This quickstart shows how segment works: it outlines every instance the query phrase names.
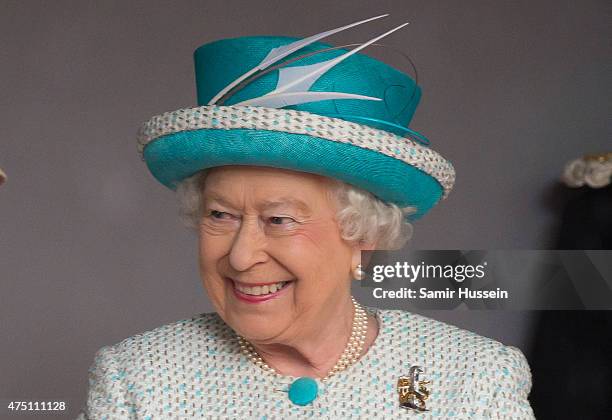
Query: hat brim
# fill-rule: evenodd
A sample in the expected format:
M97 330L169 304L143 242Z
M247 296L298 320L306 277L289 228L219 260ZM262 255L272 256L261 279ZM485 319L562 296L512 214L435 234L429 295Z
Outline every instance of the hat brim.
M384 201L393 203L401 207L416 206L416 212L406 217L410 221L417 220L430 210L443 196L443 188L435 178L414 166L377 152L350 144L331 141L307 135L267 130L235 129L197 129L168 134L152 140L144 149L143 157L152 175L161 183L174 191L179 182L201 170L215 167L231 165L244 165L274 167L316 174L338 179L371 192Z

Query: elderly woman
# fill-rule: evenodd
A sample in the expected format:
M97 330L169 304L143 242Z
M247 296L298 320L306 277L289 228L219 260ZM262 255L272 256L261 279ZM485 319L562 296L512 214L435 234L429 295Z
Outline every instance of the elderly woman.
M364 308L350 296L351 280L363 278L362 250L400 248L409 237L412 223L451 191L455 174L449 162L424 145L425 138L407 127L420 97L420 89L409 76L377 60L357 52L393 30L349 51L323 44L317 40L365 21L303 39L252 37L221 40L198 48L195 55L199 107L158 115L144 125L139 138L140 152L155 178L178 193L182 216L198 231L201 279L216 312L178 321L100 349L91 368L89 396L80 418L103 419L137 418L148 419L186 418L283 419L306 417L384 419L415 416L422 418L533 418L529 404L530 372L524 356L516 349L436 321L405 312Z

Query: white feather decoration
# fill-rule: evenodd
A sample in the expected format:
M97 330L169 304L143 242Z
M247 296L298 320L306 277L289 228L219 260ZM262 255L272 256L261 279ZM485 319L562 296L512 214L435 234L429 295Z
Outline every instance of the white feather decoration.
M300 83L290 84L295 80L307 73L315 74L318 71L323 67L327 65L328 61L302 66L284 67L279 69L278 79L276 89L280 86L283 86L291 84L291 87L285 91L288 92L304 92L309 90L312 85L316 80L311 78L302 80Z
M304 103L327 100L344 99L371 100L376 101L380 101L383 99L356 94L336 92L311 92L303 91L301 92L287 92L278 94L261 96L261 97L250 99L233 105L236 106L256 106L272 108L281 108L287 106L296 105Z
M374 38L346 53L333 59L312 65L288 67L279 69L279 78L275 89L264 96L293 91L295 89L306 90L322 75L327 71L345 59L372 44L409 24L405 23L387 32Z
M265 58L255 67L248 71L225 87L220 91L209 101L208 105L214 104L222 97L234 87L247 78L256 72L264 69L294 52L319 40L355 26L388 16L388 14L384 14L379 16L374 17L347 25L342 27L327 31L302 39L286 45L280 46L271 50Z

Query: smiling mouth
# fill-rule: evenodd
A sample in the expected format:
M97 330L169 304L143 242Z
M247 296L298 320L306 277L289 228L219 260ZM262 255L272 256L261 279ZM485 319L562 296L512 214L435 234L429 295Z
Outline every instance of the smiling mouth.
M248 286L243 283L242 284L235 281L233 281L235 289L240 292L246 295L251 296L266 296L274 294L283 289L292 281L283 281L275 283L263 284L265 285Z
M295 279L288 280L271 283L248 283L242 282L226 277L226 280L230 283L234 296L240 301L250 304L254 304L263 303L267 301L274 300L286 294L286 290L290 288Z

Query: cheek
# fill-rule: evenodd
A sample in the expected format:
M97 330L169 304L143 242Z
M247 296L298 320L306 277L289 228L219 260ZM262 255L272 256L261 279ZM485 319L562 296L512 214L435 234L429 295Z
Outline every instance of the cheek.
M299 230L293 235L277 244L278 255L283 255L283 263L297 276L309 281L304 286L317 285L318 288L321 283L329 284L331 280L341 280L344 272L348 273L351 259L347 244L342 240L338 231L330 226L320 226L314 227L310 226Z
M324 250L325 245L336 246L345 242L341 238L341 234L338 226L333 220L332 215L313 218L297 228L294 232L299 239L303 241L309 241L314 245Z
M292 238L295 246L305 249L310 247L313 251L317 251L320 253L324 253L330 240L336 239L329 232L325 232L325 229L317 227L315 228L303 229L297 230L295 234Z
M224 288L224 282L218 271L218 264L221 258L227 254L227 244L232 242L224 237L209 235L201 232L199 240L199 268L202 281L209 294L212 299L219 299L223 292Z
M229 252L229 248L231 247L232 240L232 236L227 234L212 234L203 228L201 228L199 236L199 251L200 265L207 265L206 269L215 269L217 261Z

